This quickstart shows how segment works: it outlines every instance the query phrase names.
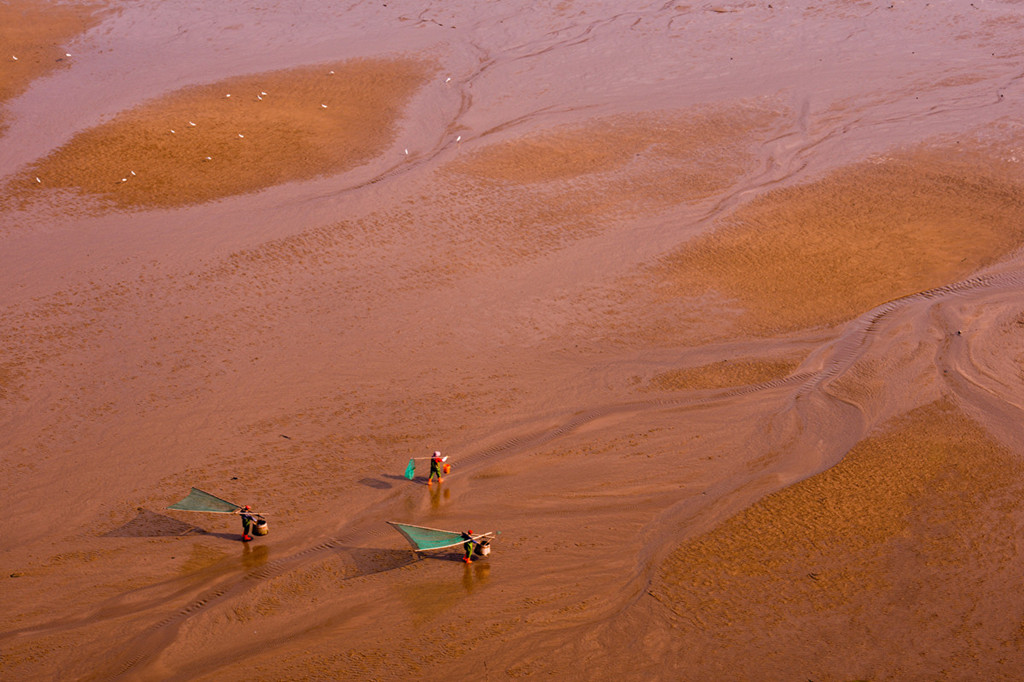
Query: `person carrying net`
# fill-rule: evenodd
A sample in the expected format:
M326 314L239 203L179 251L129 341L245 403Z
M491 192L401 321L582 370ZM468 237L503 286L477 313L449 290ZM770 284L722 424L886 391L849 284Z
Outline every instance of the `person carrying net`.
M448 458L447 456L442 456L440 451L435 451L433 455L430 459L430 473L428 477L427 486L432 485L434 477L436 476L439 484L443 482L443 467Z
M468 563L472 562L472 558L477 546L481 544L473 537L473 530L468 530L462 533L462 537L465 541L463 545L465 555L463 559L464 562Z
M241 518L243 532L242 533L242 541L247 542L253 539L251 531L256 522L256 516L251 510L250 505L246 505L239 510Z

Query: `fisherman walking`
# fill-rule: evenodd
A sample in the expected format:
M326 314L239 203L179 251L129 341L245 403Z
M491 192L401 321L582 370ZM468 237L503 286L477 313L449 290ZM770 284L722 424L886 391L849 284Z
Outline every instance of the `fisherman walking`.
M427 486L431 485L435 476L438 478L438 484L443 483L442 468L448 457L441 455L440 451L435 451L433 455L430 459L430 473L428 477Z
M242 541L247 542L253 540L253 535L266 536L269 531L268 523L262 515L255 512L247 505L243 506L220 498L206 492L193 487L186 497L167 507L169 509L196 512L202 512L222 514L239 514L242 524Z
M250 506L246 505L240 509L238 513L241 515L241 519L243 532L242 535L242 541L247 542L254 539L250 533L256 522L256 517L252 511Z
M465 541L463 545L465 553L464 562L468 563L472 562L472 557L477 545L481 544L473 538L473 530L467 530L460 535Z

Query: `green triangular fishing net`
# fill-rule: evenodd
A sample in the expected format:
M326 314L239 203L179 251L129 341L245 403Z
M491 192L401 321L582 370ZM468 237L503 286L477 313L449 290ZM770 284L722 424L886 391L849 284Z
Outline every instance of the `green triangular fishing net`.
M410 459L404 474L405 478L409 480L413 480L415 473L415 463L414 459Z
M403 535L416 552L442 549L461 545L466 541L461 532L444 530L393 522L386 522ZM501 531L494 531L482 533L475 533L472 537L477 541L495 538Z
M460 532L454 532L392 522L387 522L403 535L416 551L424 551L440 549L456 546L465 542Z
M219 513L233 513L240 509L240 506L222 499L193 487L189 495L174 504L170 505L167 509Z

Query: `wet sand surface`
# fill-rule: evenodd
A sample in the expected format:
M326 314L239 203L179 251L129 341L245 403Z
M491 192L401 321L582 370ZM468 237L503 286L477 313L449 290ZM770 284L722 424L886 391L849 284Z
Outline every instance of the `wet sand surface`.
M0 581L0 676L4 679L736 679L1018 679L1024 666L1023 531L1024 194L1019 3L476 3L340 5L333 3L13 3L0 6L0 370ZM385 521L501 533L490 557L466 566L455 551L418 560ZM271 534L242 544L237 518L166 510L194 486L265 513ZM440 486L402 477L409 458L446 452L455 468Z

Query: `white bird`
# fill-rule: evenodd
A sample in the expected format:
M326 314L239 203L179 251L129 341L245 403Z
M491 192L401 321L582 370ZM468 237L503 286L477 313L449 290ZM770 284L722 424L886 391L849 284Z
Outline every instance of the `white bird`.
M41 179L38 177L35 178L35 179L37 183L41 183Z
M206 161L212 160L212 157L208 156L206 157L205 158Z
M332 69L329 73L329 75L334 75L335 72Z
M175 133L175 130L171 129L170 131L171 133Z
M19 60L18 59L16 56L12 56L12 60L15 61Z
M242 134L238 134L239 139L240 138L244 138L244 135Z
M450 76L446 78L445 83L447 83L451 81L451 77Z
M133 170L129 173L133 176L137 175L136 174Z
M64 57L70 57L72 56L71 53L65 53Z
M260 94L263 96L266 96L267 94L267 92L263 91L262 90Z
M456 138L456 142L460 142L461 140L461 135L460 135Z
M189 125L194 127L196 124L190 120Z
M409 150L406 148L405 147L404 152L407 156L409 154Z
M258 101L262 101L262 96L258 95L257 94L257 99Z
M321 104L321 107L325 109L327 108L327 105L325 104Z

